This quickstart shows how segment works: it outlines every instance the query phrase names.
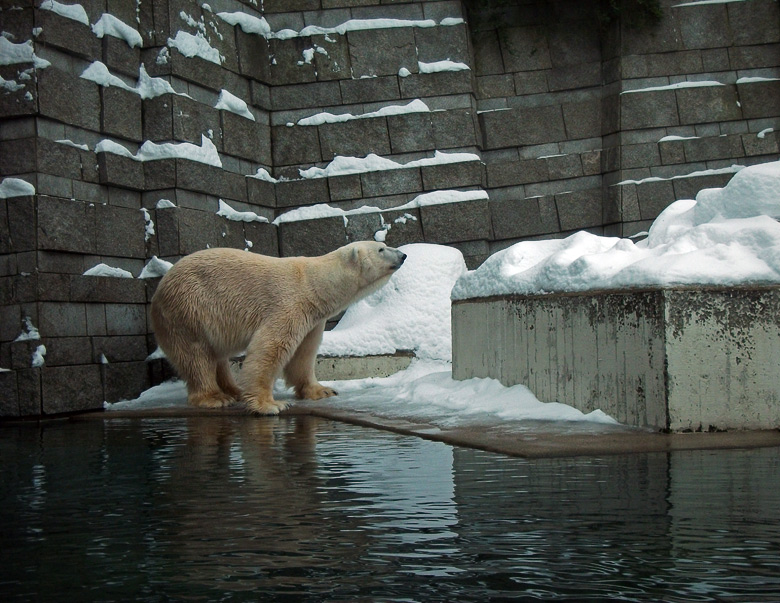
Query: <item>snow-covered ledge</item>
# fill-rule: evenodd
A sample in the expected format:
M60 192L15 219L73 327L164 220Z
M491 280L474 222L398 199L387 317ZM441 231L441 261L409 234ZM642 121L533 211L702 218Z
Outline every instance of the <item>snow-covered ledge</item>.
M598 408L624 424L673 431L723 429L768 429L780 427L780 379L777 372L780 355L780 286L755 288L684 288L481 298L455 301L452 308L453 378L492 377L507 385L526 384L542 402L559 401L587 413Z
M598 408L625 424L673 430L780 428L780 205L780 161L740 169L724 189L703 189L694 200L679 200L660 214L642 241L595 236L582 231L562 240L521 242L490 257L481 267L460 277L452 291L453 378L494 377L506 385L525 383L541 401L560 401L585 412Z

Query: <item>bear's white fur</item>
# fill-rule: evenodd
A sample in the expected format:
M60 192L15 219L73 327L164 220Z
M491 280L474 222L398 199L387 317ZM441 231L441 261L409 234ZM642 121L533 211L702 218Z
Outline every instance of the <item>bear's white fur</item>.
M250 411L260 414L277 414L287 404L274 400L272 390L275 379L282 373L299 398L319 399L336 395L335 391L318 383L314 371L316 355L327 319L339 313L352 303L381 287L402 264L406 256L400 251L375 242L356 242L319 257L275 258L234 249L223 248L203 250L181 258L162 279L152 300L151 319L158 343L181 377L187 382L189 404L202 407L222 407L242 399ZM247 350L241 373L242 389L236 384L229 369L229 358Z

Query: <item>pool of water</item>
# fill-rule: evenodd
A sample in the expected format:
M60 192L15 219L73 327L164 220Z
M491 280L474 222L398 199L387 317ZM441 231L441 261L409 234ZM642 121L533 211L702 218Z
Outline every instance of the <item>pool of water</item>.
M3 427L0 431L0 527L1 538L0 589L4 600L275 601L462 601L510 598L525 600L706 601L770 601L780 599L780 448L735 451L701 451L563 459L523 460L309 417L269 418L203 417L182 419L98 419Z

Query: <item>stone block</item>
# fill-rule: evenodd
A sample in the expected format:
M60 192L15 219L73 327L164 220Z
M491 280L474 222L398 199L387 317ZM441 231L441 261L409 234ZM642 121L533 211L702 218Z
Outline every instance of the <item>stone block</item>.
M305 62L304 51L311 48L310 38L296 37L285 40L274 39L270 40L270 52L274 57L269 68L272 85L282 85L297 84L316 81L317 77L314 62Z
M550 92L556 92L601 86L602 74L601 62L595 63L570 65L553 68L549 73L547 79Z
M289 110L341 105L341 89L338 82L313 82L313 83L273 86L270 91L274 110Z
M227 111L221 111L222 123L223 147L226 154L269 166L272 161L270 142L270 126L257 122Z
M543 93L549 91L549 86L547 80L547 71L532 71L530 72L522 72L514 73L514 84L517 96L521 96Z
M37 279L37 299L41 301L72 301L70 297L70 283L71 275L58 273L39 273L31 277Z
M95 362L101 362L101 355L105 356L109 363L140 361L144 361L148 355L147 340L146 335L134 335L130 336L98 337L92 337L91 355Z
M401 67L409 68L417 65L417 59L414 29L406 27L396 28L351 31L347 33L352 77L396 75Z
M8 118L13 117L32 116L38 113L37 92L37 88L26 81L19 79L19 75L22 65L16 65L8 66L0 66L0 77L9 82L14 82L21 87L15 90L6 88L0 96L0 114Z
M400 95L399 78L394 75L388 76L356 79L341 80L339 83L343 104L356 104L377 102L400 99Z
M271 128L273 160L275 166L315 163L323 159L320 149L320 143L317 127L299 127L275 126Z
M19 400L16 371L0 371L0 417L20 417Z
M485 185L485 165L480 161L468 161L464 162L425 166L421 168L423 191Z
M637 185L636 187L641 219L646 220L655 218L670 204L676 200L672 181L666 180L667 181L645 182Z
M563 116L566 133L569 139L582 139L599 137L602 133L602 126L601 119L602 109L600 100L591 100L582 102L570 103L566 103L562 105Z
M349 216L345 228L347 239L348 242L365 241L371 241L375 240L375 234L382 229L384 223L380 212L368 213Z
M403 153L430 149L433 145L433 125L430 113L410 113L400 115L388 116L387 123L392 153Z
M273 224L267 223L252 222L244 224L244 235L246 240L252 243L251 250L252 252L273 257L279 257L279 247L277 227Z
M100 375L99 366L94 364L89 365L54 367L44 367L41 372L42 413L47 415L81 411L103 409L103 390Z
M456 26L424 28L414 28L414 34L416 47L419 61L429 63L447 59L468 64L472 63L469 48L468 30L465 24L455 25Z
M381 171L375 171L363 173L360 176L363 194L366 197L377 197L386 195L395 194L418 192L422 190L422 183L421 174L419 168L409 168L405 169L397 169Z
M107 336L136 335L146 335L147 331L146 316L146 309L145 304L105 304Z
M484 139L484 149L492 149L514 147L525 145L533 145L566 140L565 128L561 108L556 106L548 107L535 107L485 113L479 115L481 128Z
M327 253L347 243L346 230L343 217L333 217L320 219L289 222L284 222L279 225L279 244L281 257L300 256L315 256Z
M748 119L765 118L772 118L780 115L780 81L774 80L745 83L737 85L739 100L744 118Z
M96 237L94 215L94 210L83 202L44 196L39 196L37 202L38 221L37 226L37 239L39 249L76 252L81 253L96 253Z
M695 199L696 194L701 190L707 188L723 188L733 176L733 174L715 174L711 175L697 177L677 178L672 181L674 189L674 194L673 199Z
M160 255L164 257L176 256L180 254L179 221L179 215L182 209L177 207L158 210L155 213L156 218L155 222L156 232Z
M201 58L197 56L189 58L180 53L178 49L171 48L169 60L166 66L170 71L171 75L186 81L195 83L214 92L218 92L223 89L232 89L227 81L231 73L220 65Z
M54 366L65 366L89 364L93 362L92 345L89 337L81 336L83 337L70 337L46 338L45 343L46 347L45 366L49 367ZM29 367L29 359L27 365L24 369Z
M470 70L448 71L426 74L412 74L407 77L400 78L400 88L402 98L421 98L445 95L464 94L473 92L472 74Z
M86 336L86 316L84 304L80 303L48 302L40 302L38 309L38 328L42 337L61 337Z
M780 44L775 43L753 46L746 46L730 47L728 50L730 66L732 70L744 69L775 68L777 65L777 56L780 51Z
M138 47L131 48L124 40L107 35L102 40L102 51L103 61L112 73L121 73L129 77L138 78L139 66L141 60L141 53ZM134 16L130 22L135 22Z
M497 201L491 200L489 205L494 236L496 240L520 238L556 232L560 230L555 199L550 196L532 198Z
M14 197L6 200L5 205L7 209L7 226L8 230L6 242L8 246L5 253L31 251L37 248L36 207L36 200L32 197Z
M583 175L587 176L598 175L602 173L601 164L602 150L594 150L592 151L587 151L581 154L580 157L582 163Z
M35 25L41 28L41 32L35 42L55 47L86 60L93 60L101 55L101 42L91 31L89 26L75 20L67 18L48 10L37 10Z
M424 206L420 208L421 223L426 242L442 244L476 240L488 240L492 238L492 232L489 205L487 200L470 201Z
M272 182L249 176L246 178L247 192L248 197L247 202L251 205L268 208L272 208L276 206L275 193L276 185Z
M163 159L159 160L142 162L146 189L151 191L169 189L174 189L176 186L176 159Z
M573 153L571 154L557 155L545 158L548 168L548 172L550 180L554 180L575 178L583 175L582 171L582 167L579 154Z
M501 98L515 96L514 79L511 74L496 74L494 75L480 76L475 78L475 84L476 96L478 99Z
M382 212L382 216L386 227L390 226L385 236L385 243L390 246L397 247L411 243L424 242L425 240L422 229L422 223L419 209L411 210L390 210Z
M430 114L433 127L433 134L434 148L439 150L451 148L458 148L476 146L478 138L477 127L473 109L454 109L444 111L434 111Z
M281 181L276 184L276 202L278 208L294 207L324 203L328 203L330 201L327 178L312 178L299 180Z
M744 157L745 153L742 144L742 138L738 135L732 135L684 140L683 145L685 156L687 162L697 162L721 159L735 159Z
M245 33L241 27L237 26L235 30L240 73L255 80L265 83L270 83L270 68L271 64L270 47L268 40L261 35Z
M735 46L744 45L754 45L776 43L780 40L780 9L777 3L770 0L755 0L748 3L739 3L739 5L727 5L728 19L732 35L732 41Z
M499 29L498 33L504 66L507 72L519 72L549 69L552 65L547 39L543 28L535 26L523 26L519 27L508 27Z
M370 153L374 153L378 155L387 155L391 153L391 149L386 120L383 116L379 118L356 119L344 122L329 123L318 126L323 159L329 160L337 155L352 156L364 156Z
M218 228L218 216L214 213L185 208L178 208L178 240L179 244L177 253L171 255L185 255L201 249L212 247L219 247L221 243L221 232ZM162 255L167 255L163 249L168 250L169 241L165 241L160 236L160 250Z
M182 159L176 159L176 181L177 187L190 191L194 191L228 199L247 201L247 189L245 176L228 171L224 169L190 160Z
M777 154L780 150L777 132L773 137L772 133L765 134L761 139L754 133L742 134L742 143L746 156L750 157L755 156Z
M41 340L27 340L23 341L14 341L10 343L10 370L27 369L32 367L33 356L35 355L37 350L43 343Z
M101 303L86 303L85 305L87 328L87 335L92 336L104 336L107 332L105 316L105 305Z
M661 161L663 165L677 164L685 162L684 144L682 140L670 140L668 141L663 141L658 144Z
M133 159L109 152L101 152L97 154L100 184L132 189L132 190L145 190L144 164Z
M82 127L94 131L100 131L100 97L97 85L51 66L45 69L37 71L38 85L38 102L40 114L72 126ZM68 98L68 103L62 100Z
M347 175L328 177L328 186L331 201L341 201L351 199L357 199L363 196L361 184L361 179L360 174L351 174Z
M725 86L711 86L687 88L682 88L675 91L677 98L677 104L679 108L679 118L680 124L690 124L737 120L742 118L742 112L738 103L737 91L735 86L727 85Z
M621 169L645 168L660 165L661 161L659 149L659 145L655 143L644 143L646 144L625 145L620 148L621 156Z
M602 197L600 189L585 190L555 194L555 200L561 231L577 230L602 225Z
M17 382L17 388L19 399L19 416L33 416L42 414L41 385L41 368L31 368L33 369L19 370L15 371Z
M111 87L103 87L100 91L102 108L101 119L102 132L111 135L141 143L143 138L142 123L142 101L137 94L113 86Z
M674 90L663 90L661 91L637 92L623 93L620 97L620 127L625 130L672 126L681 124L678 116L677 101Z
M526 160L496 163L492 162L488 163L486 167L488 188L495 188L548 181L550 179L547 162L542 159L530 159Z
M3 175L12 175L29 173L37 171L38 159L34 137L14 140L4 141L0 142L0 169Z
M330 81L351 78L351 71L348 42L346 36L311 36L311 42L315 49L314 60L316 74L318 81Z
M214 141L219 150L222 146L220 131L220 112L215 108L190 98L173 94L167 94L151 99L143 100L143 138L157 142L166 142L170 141L189 142L200 145L202 140L202 135L211 133L215 136Z
M106 402L116 402L121 400L134 399L151 386L150 370L144 361L138 362L123 362L100 365L103 381L103 396Z
M146 297L144 281L136 279L75 275L71 275L69 279L70 300L74 302L80 302L137 303L144 303Z
M477 76L501 74L505 71L497 29L489 29L485 30L475 30L471 32L471 42L473 47L475 72Z
M728 23L727 11L725 5L708 5L704 7L687 6L684 13L680 13L678 21L684 47L690 49L713 48L727 47L731 45L731 33Z

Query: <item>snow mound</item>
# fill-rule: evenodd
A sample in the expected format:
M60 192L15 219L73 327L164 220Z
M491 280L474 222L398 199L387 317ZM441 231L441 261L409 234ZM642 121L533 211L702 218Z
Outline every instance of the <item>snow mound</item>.
M463 276L455 285L451 298L461 299L508 294L529 294L606 289L688 285L718 285L771 284L780 283L780 170L780 161L745 168L738 172L724 189L702 189L695 200L680 200L667 207L653 223L645 240L635 243L628 239L605 237L579 232L561 240L531 241L518 243L490 257L481 267Z
M361 356L379 354L392 354L400 350L412 350L418 358L449 361L451 357L451 320L449 295L455 281L467 270L461 251L449 247L427 244L412 244L399 248L408 256L404 264L380 290L351 306L334 329L325 333L319 353L323 355L350 356Z

